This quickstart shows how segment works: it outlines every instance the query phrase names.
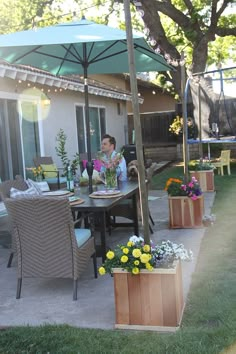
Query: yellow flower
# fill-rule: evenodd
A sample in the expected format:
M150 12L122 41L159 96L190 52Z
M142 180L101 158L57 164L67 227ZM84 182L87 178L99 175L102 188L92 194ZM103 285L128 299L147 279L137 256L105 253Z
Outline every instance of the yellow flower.
M112 259L113 259L115 255L113 251L108 251L106 255L107 258L111 260Z
M148 254L142 254L140 257L140 261L145 264L145 263L149 262L150 259Z
M153 266L150 266L152 265L148 262L149 263L145 263L147 264L145 265L147 270L152 271L153 270Z
M135 267L132 269L132 273L135 275L139 274L139 268Z
M134 263L134 265L139 265L140 263L140 261L139 260L135 260Z
M100 267L98 270L100 275L104 275L106 272L106 271L104 267Z
M130 247L134 246L134 243L132 241L128 241L127 246Z
M135 258L139 258L141 256L141 252L139 248L138 250L137 248L133 250L132 254Z
M124 254L128 254L129 253L129 249L128 248L124 248L123 251Z
M150 245L146 244L143 246L143 251L146 252L150 252Z
M124 254L121 258L121 262L124 263L126 263L128 261L128 257L125 255Z

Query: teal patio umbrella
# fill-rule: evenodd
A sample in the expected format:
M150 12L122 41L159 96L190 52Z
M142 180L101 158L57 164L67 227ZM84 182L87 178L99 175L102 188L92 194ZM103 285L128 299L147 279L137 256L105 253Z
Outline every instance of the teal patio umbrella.
M85 109L85 115L87 144L88 162L87 167L89 178L89 188L92 192L92 176L93 168L91 160L90 126L89 113L88 88L87 79L89 74L128 73L129 69L126 34L125 31L82 19L81 21L75 22L70 22L47 27L13 33L0 36L0 57L11 64L16 64L27 65L41 69L57 76L62 76L76 74L83 75L84 79ZM167 71L172 69L161 55L155 53L148 45L144 39L142 34L133 34L134 50L134 54L137 72L158 71Z

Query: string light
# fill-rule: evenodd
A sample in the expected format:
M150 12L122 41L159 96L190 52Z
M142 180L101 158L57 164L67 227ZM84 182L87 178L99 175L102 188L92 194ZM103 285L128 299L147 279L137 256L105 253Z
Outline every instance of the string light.
M170 54L166 53L159 45L155 48L153 48L156 54L162 54L166 60L168 64L170 64L175 67L182 66L186 65L185 64L185 59L180 59L172 58ZM145 13L143 9L141 9L142 5L141 1L134 1L134 7L135 5L137 12L142 16L140 17L144 17ZM157 45L157 41L153 38L152 37L148 39L148 43L153 47L154 47ZM148 37L150 33L150 29L149 28L145 26L144 30L144 34Z

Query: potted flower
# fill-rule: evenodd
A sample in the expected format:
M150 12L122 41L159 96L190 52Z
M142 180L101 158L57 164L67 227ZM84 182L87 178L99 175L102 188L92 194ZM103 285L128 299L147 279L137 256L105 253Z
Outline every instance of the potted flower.
M169 212L169 224L170 228L193 228L202 227L202 221L204 209L204 198L199 184L196 178L192 176L191 181L185 184L181 179L175 178L169 178L164 189L168 192Z
M148 326L152 326L152 329L162 327L177 327L181 321L184 305L182 286L182 277L181 264L180 260L192 260L192 255L191 251L187 251L182 244L177 245L169 241L162 241L158 246L145 244L143 237L132 236L126 244L119 245L113 250L107 252L105 263L98 269L101 275L108 273L113 275L114 281L114 287L116 318L115 328L145 329Z
M214 165L207 159L201 159L199 160L194 160L190 161L188 166L189 170L190 176L194 176L199 182L200 185L203 192L213 192L215 188L214 187Z

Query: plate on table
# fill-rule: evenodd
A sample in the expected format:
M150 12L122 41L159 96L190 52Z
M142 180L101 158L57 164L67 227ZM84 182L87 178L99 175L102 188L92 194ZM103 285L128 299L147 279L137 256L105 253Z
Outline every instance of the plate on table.
M111 190L107 189L109 190L101 190L93 192L92 195L99 196L111 196L115 195L120 194L120 190Z
M70 194L71 194L71 192L66 190L55 190L57 191L44 192L43 195L48 196L64 196Z

